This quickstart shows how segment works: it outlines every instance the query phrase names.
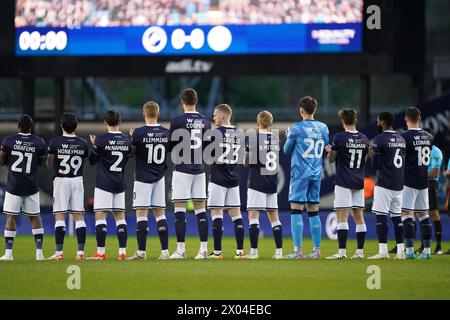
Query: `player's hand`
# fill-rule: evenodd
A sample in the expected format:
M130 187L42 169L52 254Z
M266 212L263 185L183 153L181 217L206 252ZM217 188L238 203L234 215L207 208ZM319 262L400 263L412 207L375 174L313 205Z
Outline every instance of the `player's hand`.
M369 158L373 156L374 155L374 151L373 147L369 147L368 156Z
M290 133L290 127L286 127L288 128L285 130L285 136L288 137L289 137Z
M95 145L96 140L96 136L92 134L90 136L90 140L93 145Z
M327 153L329 153L333 150L332 149L331 145L327 145L326 147L325 145L325 149Z
M131 138L133 135L134 129L131 128L129 131L129 134Z

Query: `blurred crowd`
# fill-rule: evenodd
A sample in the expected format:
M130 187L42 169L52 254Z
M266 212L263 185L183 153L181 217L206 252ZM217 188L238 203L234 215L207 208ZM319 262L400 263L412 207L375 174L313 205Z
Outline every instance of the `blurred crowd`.
M132 26L155 25L178 25L259 24L302 23L353 23L362 21L363 0L17 0L16 5L16 27L31 25L40 26L67 27L88 26Z

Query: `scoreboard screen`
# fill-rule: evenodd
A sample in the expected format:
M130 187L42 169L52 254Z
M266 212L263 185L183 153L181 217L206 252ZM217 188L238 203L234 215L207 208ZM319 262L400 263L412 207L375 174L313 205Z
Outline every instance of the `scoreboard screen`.
M328 53L351 52L362 52L362 42L363 0L146 0L16 0L15 18L16 56L136 56L231 55Z

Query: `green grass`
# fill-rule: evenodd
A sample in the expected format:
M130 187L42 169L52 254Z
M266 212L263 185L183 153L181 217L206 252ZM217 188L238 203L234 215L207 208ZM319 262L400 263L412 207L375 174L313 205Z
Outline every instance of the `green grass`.
M107 241L107 251L108 259L104 261L73 261L77 241L72 237L66 238L65 253L66 257L65 261L34 261L34 240L30 237L17 237L14 246L14 262L0 261L0 299L372 299L450 299L450 256L434 256L430 261L378 261L362 260L358 261L302 260L298 261L286 260L270 260L274 247L273 240L267 237L260 240L260 260L236 261L232 259L234 252L234 238L224 238L224 261L195 261L193 258L198 248L198 238L187 238L188 261L160 261L156 259L159 254L159 240L154 237L149 238L148 248L149 255L147 261L117 261L117 240L110 236ZM68 290L65 284L69 275L66 271L69 265L79 265L81 270L81 290ZM381 270L381 290L367 290L366 282L369 275L366 268L370 265L378 265ZM337 243L329 240L323 240L322 253L324 257L336 252ZM44 243L44 253L46 257L53 253L53 239L47 237ZM377 252L377 242L368 240L366 247L366 256ZM89 256L95 251L95 237L88 237L86 252ZM136 248L135 238L131 237L129 241L128 254L132 254ZM286 238L284 244L285 254L292 246L292 241ZM353 253L356 241L349 241L349 252ZM304 248L311 249L311 242L305 241ZM443 245L445 250L450 247L450 241ZM171 238L171 251L175 245L175 240Z

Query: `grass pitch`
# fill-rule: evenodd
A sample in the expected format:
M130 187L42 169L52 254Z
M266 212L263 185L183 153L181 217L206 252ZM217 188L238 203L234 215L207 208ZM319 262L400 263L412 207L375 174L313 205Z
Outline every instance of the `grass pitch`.
M221 261L197 261L193 259L198 248L198 238L187 238L188 259L184 261L159 261L159 240L155 237L150 237L148 243L148 261L117 261L117 241L114 236L107 239L107 261L75 261L76 239L72 237L65 237L65 261L34 261L34 242L31 236L20 236L14 241L14 262L0 261L0 299L220 299L372 299L450 299L450 255L434 256L430 261L397 261L392 259L388 261L355 260L270 260L274 250L273 240L267 237L260 240L260 260L232 260L234 253L234 238L225 238L223 243L225 260ZM81 272L81 290L69 290L65 284L70 274L65 272L70 265L79 265ZM366 268L371 265L378 265L381 271L381 289L369 290L366 285L369 275ZM322 252L323 258L337 251L337 243L329 240L322 240ZM53 252L54 246L52 237L46 237L44 244L44 255L48 258ZM375 241L367 241L365 251L366 256L376 253L378 245ZM88 237L86 250L87 256L95 251L95 237ZM135 237L129 237L128 255L132 254L136 248ZM292 241L285 238L284 245L285 255L292 247ZM353 254L355 243L352 239L349 243L349 253ZM311 241L305 241L304 246L307 253L311 246ZM450 248L450 242L443 242L444 250ZM176 240L171 238L170 249L174 248ZM0 249L3 254L3 245Z

